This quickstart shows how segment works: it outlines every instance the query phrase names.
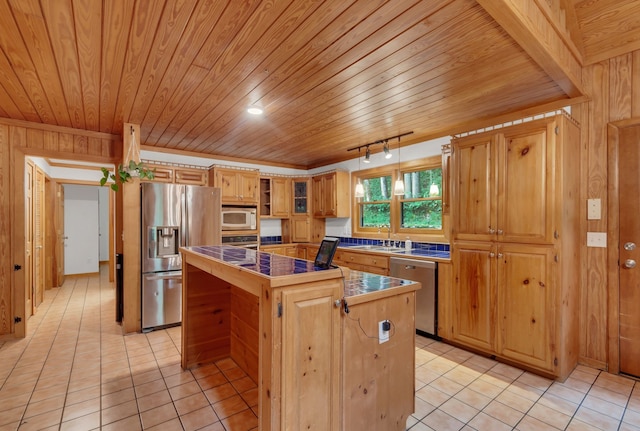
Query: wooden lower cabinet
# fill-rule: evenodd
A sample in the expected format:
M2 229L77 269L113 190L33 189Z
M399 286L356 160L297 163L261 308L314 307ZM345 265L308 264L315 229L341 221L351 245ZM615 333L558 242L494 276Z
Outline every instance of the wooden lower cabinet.
M340 393L334 390L340 386L341 364L341 317L340 308L336 307L334 302L339 293L335 287L314 286L313 288L290 289L282 289L282 318L276 321L276 331L282 333L282 363L281 367L282 391L282 423L278 429L287 430L340 430Z
M554 363L557 356L554 333L555 325L555 305L553 299L557 284L554 278L553 248L546 246L529 246L503 245L498 248L497 260L498 264L498 283L497 310L500 323L497 338L497 351L504 357L545 370L554 371Z
M298 257L297 245L266 245L260 247L260 250L266 252L285 256L292 257Z
M495 311L495 282L492 278L496 259L489 256L493 253L491 244L479 243L460 245L455 250L453 260L455 262L456 274L452 297L453 313L453 330L451 336L453 340L490 352L495 351L495 338L494 327L497 322Z
M572 355L559 351L560 340L568 331L560 325L560 307L555 305L561 300L562 293L558 283L558 266L555 261L556 255L554 246L462 242L455 245L453 261L455 265L455 278L452 297L452 340L465 345L563 379L571 368Z
M345 266L355 270L383 275L389 275L389 257L370 253L361 253L350 251L338 250L334 257L334 262L336 265Z
M291 232L291 242L309 242L311 239L311 222L309 217L306 216L302 217L293 217L289 220Z
M414 412L415 390L415 292L403 294L350 306L350 313L343 316L343 409L344 413L342 430L365 431L396 431L405 430L408 416ZM388 320L392 323L391 335L388 342L378 343L378 322Z

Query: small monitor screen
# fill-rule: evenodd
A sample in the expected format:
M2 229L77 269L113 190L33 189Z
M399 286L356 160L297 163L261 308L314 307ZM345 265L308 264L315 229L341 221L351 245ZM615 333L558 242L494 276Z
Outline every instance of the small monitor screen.
M339 242L339 238L325 237L322 241L314 262L314 265L321 268L330 268L332 260Z

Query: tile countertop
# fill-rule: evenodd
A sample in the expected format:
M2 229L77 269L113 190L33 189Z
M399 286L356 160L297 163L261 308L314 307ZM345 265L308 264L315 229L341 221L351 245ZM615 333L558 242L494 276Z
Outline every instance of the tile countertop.
M312 272L327 271L327 269L317 267L310 261L233 246L192 246L185 249L231 265L240 267L245 270L269 277L277 277L298 275ZM349 304L368 301L374 299L417 289L419 284L413 281L400 279L392 277L351 270L347 268L340 268L344 282L344 297L349 299Z

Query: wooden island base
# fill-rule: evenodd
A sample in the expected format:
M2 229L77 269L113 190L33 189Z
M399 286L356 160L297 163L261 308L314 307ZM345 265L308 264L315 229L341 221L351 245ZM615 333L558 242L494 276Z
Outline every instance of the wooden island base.
M312 264L302 260L245 250L247 259L241 260L220 253L237 247L212 246L183 248L183 290L182 367L187 369L230 357L258 386L258 421L260 430L375 431L405 430L407 418L414 410L415 291L421 284L376 275L385 287L369 293L358 291L356 285L363 280L343 269L314 270ZM378 323L385 320L391 321L390 339L382 344L378 339ZM269 275L257 271L258 264L252 269L251 260L268 260ZM306 272L300 272L300 265L311 264ZM344 299L349 303L349 314L344 313Z

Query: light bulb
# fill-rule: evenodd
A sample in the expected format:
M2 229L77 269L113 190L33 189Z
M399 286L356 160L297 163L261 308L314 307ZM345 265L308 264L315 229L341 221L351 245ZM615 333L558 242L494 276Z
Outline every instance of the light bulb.
M430 186L429 195L432 196L438 196L440 193L438 185L434 183Z
M394 195L404 195L405 193L404 184L403 180L399 178L400 179L396 180L394 187Z

